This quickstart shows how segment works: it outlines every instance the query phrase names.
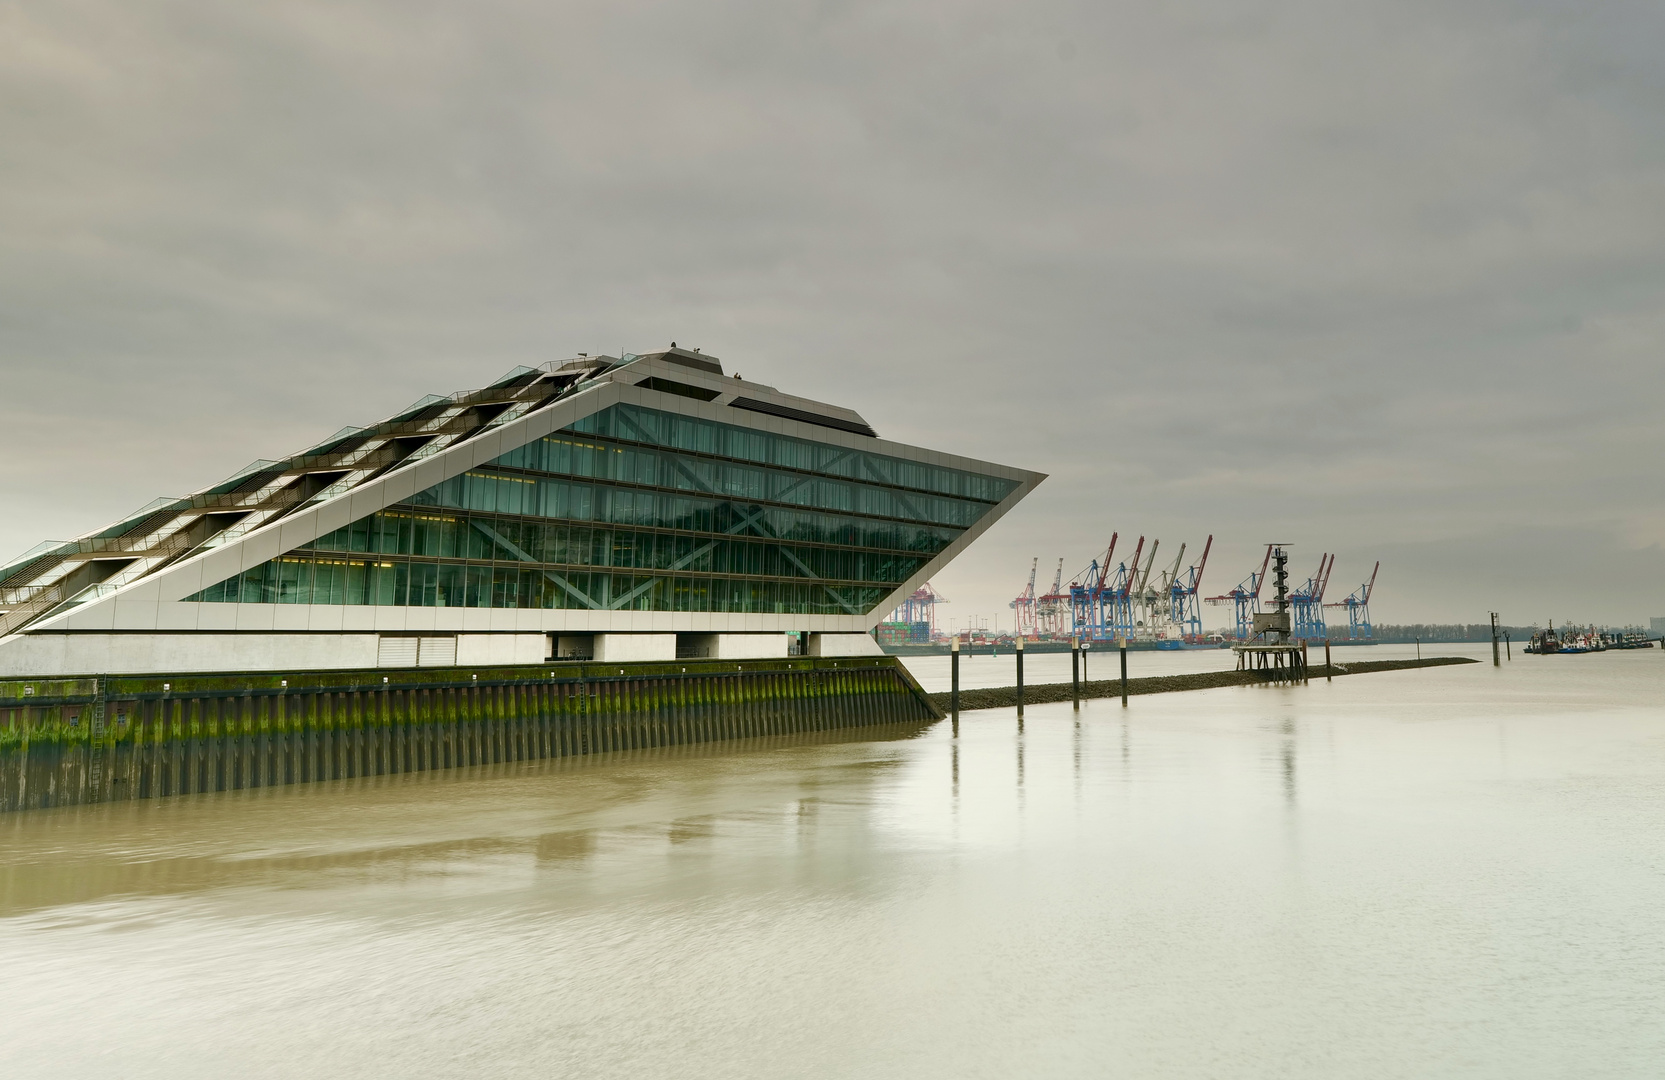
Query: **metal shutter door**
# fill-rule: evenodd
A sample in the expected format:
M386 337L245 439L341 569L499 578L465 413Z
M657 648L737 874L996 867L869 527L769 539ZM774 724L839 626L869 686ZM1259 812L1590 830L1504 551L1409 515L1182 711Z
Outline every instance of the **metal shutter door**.
M419 665L424 667L455 666L456 662L457 641L455 635L442 637L420 637L420 649L417 661Z
M416 667L418 658L418 639L414 637L381 636L378 643L377 667Z

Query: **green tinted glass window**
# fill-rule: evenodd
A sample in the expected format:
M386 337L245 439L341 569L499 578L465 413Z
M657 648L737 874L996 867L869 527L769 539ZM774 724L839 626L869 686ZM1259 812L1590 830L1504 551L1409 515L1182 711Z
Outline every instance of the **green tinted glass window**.
M201 602L826 614L867 614L1016 488L1016 482L621 404L457 476L190 597Z

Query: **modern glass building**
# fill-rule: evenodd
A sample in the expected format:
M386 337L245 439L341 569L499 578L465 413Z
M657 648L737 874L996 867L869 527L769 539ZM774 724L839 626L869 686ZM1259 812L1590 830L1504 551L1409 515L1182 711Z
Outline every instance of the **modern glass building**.
M1043 479L1037 474L880 440L858 413L725 376L716 358L675 347L643 356L591 357L511 372L483 390L423 400L370 428L350 428L284 461L260 461L196 495L154 503L121 522L75 541L42 544L0 571L0 674L190 670L251 670L536 662L551 658L652 659L876 652L869 631L878 620Z

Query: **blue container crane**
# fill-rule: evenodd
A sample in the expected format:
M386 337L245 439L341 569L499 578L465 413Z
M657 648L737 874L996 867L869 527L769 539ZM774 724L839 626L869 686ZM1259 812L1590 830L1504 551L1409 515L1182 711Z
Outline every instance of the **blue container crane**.
M1292 621L1292 638L1296 640L1321 640L1329 637L1323 613L1323 598L1333 567L1335 556L1326 553L1321 555L1320 565L1316 573L1290 594L1289 599Z
M1119 534L1113 533L1103 559L1094 559L1090 565L1071 580L1069 587L1070 633L1091 640L1102 635L1105 619L1105 597L1107 577Z
M1233 610L1234 636L1241 641L1246 641L1254 635L1253 627L1254 615L1261 613L1260 595L1266 579L1266 573L1271 561L1273 545L1268 544L1262 566L1226 594L1206 598L1205 603L1215 606L1231 605Z
M1369 602L1380 564L1377 560L1370 579L1357 590L1342 601L1324 605L1328 607L1346 607L1349 626L1349 640L1371 639L1373 635L1369 610Z
M911 594L897 607L888 621L894 624L906 624L910 629L907 639L909 643L926 643L934 640L939 636L935 608L938 604L948 602L948 598L937 591L927 582Z
M1187 640L1195 640L1203 634L1199 600L1197 594L1212 544L1212 534L1207 539L1204 552L1198 564L1193 565L1183 574L1176 575L1170 584L1170 598L1171 616L1174 622L1180 626Z

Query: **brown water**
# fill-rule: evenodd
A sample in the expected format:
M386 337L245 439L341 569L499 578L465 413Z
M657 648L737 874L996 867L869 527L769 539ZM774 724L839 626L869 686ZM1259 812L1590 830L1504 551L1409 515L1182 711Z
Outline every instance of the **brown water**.
M1665 656L1656 650L1350 677L1299 688L1243 688L1034 708L1020 729L1009 712L966 714L956 740L949 724L839 740L788 740L43 811L0 819L0 1076L11 1077L1420 1077L1659 1077L1665 1066Z

